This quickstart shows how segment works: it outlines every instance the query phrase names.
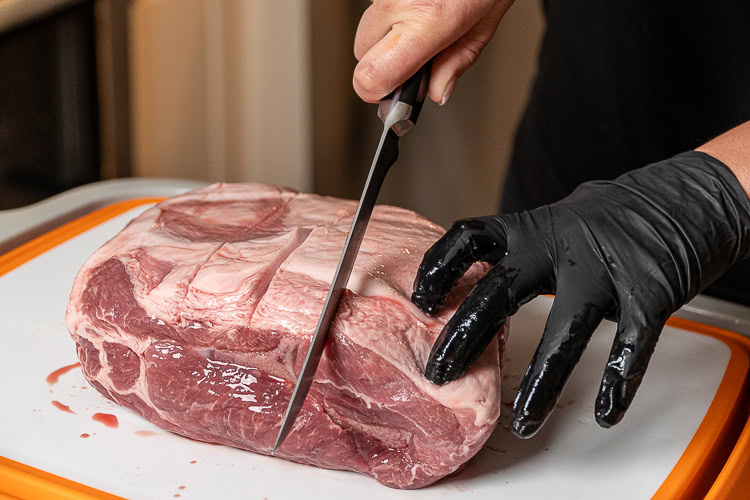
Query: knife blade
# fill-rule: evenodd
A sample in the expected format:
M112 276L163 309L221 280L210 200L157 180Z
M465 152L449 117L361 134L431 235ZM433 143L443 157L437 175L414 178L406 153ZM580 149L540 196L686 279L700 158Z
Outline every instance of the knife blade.
M335 273L304 362L280 428L272 453L275 454L292 429L309 391L325 347L330 325L337 311L338 305L351 273L382 184L388 171L398 158L398 139L415 125L427 93L428 82L431 65L431 60L401 86L381 101L378 110L378 115L385 125L370 169Z

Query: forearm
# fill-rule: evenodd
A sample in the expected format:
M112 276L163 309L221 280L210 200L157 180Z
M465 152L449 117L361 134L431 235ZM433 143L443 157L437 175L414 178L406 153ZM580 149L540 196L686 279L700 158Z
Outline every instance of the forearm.
M706 153L714 157L722 162L733 171L739 182L750 199L750 121L736 127L713 139L695 150Z

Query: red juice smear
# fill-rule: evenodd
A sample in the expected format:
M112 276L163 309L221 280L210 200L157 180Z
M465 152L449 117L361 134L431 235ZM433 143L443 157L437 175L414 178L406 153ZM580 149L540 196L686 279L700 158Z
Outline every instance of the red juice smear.
M62 367L56 370L51 373L46 377L46 381L48 384L53 385L58 382L60 376L68 372L77 367L80 367L80 362L66 366Z
M70 409L70 407L57 401L52 400L54 401L51 401L51 404L61 411L73 414L75 414L75 412Z
M156 432L149 430L137 430L133 432L135 433L133 434L144 437L148 437L157 435L157 432Z
M118 428L118 421L116 416L110 414L102 413L95 413L91 418L95 421L101 423L106 426L112 428Z

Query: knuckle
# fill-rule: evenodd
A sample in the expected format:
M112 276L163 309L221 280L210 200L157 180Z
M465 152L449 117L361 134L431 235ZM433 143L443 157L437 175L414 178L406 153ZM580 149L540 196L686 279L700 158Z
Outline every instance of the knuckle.
M459 52L460 63L461 63L463 67L467 68L473 65L478 59L485 44L477 40L468 40Z
M459 52L459 68L463 69L471 67L478 59L478 54L472 51L467 50L463 50Z
M440 1L418 0L404 0L408 7L431 17L438 18L442 17L445 13L447 7L446 2Z
M455 16L447 12L447 8L440 2L434 4L422 2L413 2L409 9L409 16L412 21L414 26L437 35L447 30L455 24Z
M447 20L448 11L451 6L451 2L447 2L444 0L433 1L427 0L375 0L374 5L380 12L389 13L407 13L421 21L440 20Z

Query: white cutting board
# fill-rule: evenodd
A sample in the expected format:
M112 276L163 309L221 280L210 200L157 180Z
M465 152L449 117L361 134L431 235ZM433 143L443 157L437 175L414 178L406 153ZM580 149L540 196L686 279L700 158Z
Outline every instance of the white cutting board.
M593 403L614 333L614 325L606 322L596 333L562 395L559 407L536 437L523 442L506 431L510 402L541 333L552 300L544 296L524 306L512 321L503 382L503 414L498 428L486 445L461 473L420 491L398 491L380 485L370 478L353 473L323 470L225 447L198 443L161 430L132 413L109 402L86 383L78 368L61 376L58 383L50 387L44 379L53 371L78 360L63 320L72 280L82 264L97 248L146 207L130 211L76 237L0 277L0 394L0 456L124 497L200 499L211 498L289 499L312 498L338 499L531 498L650 498L669 474L701 422L720 383L730 357L730 349L717 339L668 327L664 331L641 389L623 423L607 431L598 427L593 418ZM111 429L91 419L94 413L115 414L120 427ZM68 405L74 414L53 407L52 400Z

